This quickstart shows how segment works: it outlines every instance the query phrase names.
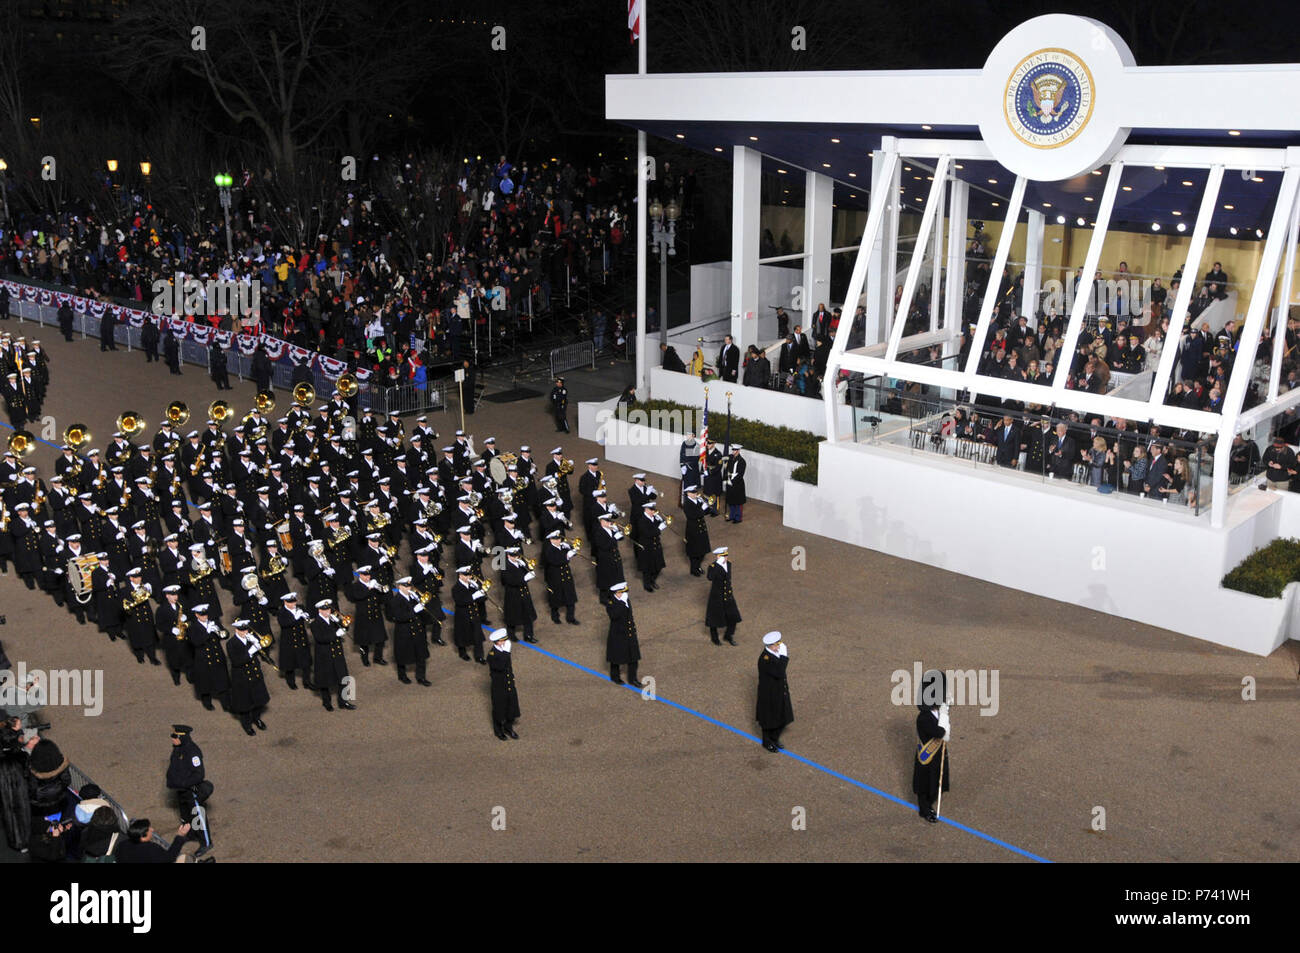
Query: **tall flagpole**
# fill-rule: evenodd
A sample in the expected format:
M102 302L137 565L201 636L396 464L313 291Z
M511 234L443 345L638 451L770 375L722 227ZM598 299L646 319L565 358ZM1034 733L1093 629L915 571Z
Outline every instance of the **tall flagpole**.
M645 131L638 131L637 173L637 230L636 337L636 390L639 401L650 397L648 378L646 346L647 270L648 217L647 213L648 197L647 139ZM640 0L640 30L638 43L639 75L647 74L647 0Z

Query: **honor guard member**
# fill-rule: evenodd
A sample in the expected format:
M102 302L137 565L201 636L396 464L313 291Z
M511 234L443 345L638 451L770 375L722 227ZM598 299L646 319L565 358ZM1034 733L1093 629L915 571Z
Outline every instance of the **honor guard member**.
M706 518L713 511L702 495L698 486L691 484L686 487L686 499L683 504L683 512L686 520L685 547L693 576L704 575L701 567L702 559L710 552L711 546Z
M586 461L587 470L579 480L578 490L582 505L582 513L584 525L588 540L592 537L595 526L595 515L596 511L594 493L599 489L603 479L598 466L598 458L591 458Z
M146 655L152 665L161 665L156 655L157 632L149 601L152 595L152 587L143 581L143 570L139 567L131 567L127 574L129 585L122 599L124 621L123 626L130 648L139 664L144 664Z
M163 337L164 358L171 375L178 375L182 374L180 367L179 341L168 326Z
M765 749L775 753L785 747L780 742L780 735L784 728L794 720L787 678L788 652L780 632L772 631L763 636L764 649L758 662L758 683L756 709L756 718L762 731L762 742Z
M567 390L563 377L557 377L549 398L557 432L570 432L567 420Z
M702 487L703 493L709 500L712 511L709 515L716 516L721 498L724 492L722 467L723 455L712 438L706 439L705 470L703 474Z
M318 615L312 620L311 628L314 644L314 670L316 686L321 692L323 706L328 712L334 710L331 700L332 693L337 695L340 708L354 711L356 706L344 697L344 687L350 677L344 651L345 628L340 617L334 613L332 600L324 599L314 604Z
M468 649L473 647L475 661L486 664L483 654L483 638L482 627L485 613L482 605L486 600L486 593L472 574L472 566L463 565L457 568L458 581L451 587L454 606L454 618L453 641L462 660L469 661Z
M515 739L519 737L512 724L521 716L512 664L510 641L506 629L497 629L491 633L492 648L488 659L491 687L492 718L495 736L500 740Z
M168 789L176 792L178 810L183 824L190 824L189 838L201 843L195 857L205 855L213 846L205 806L215 787L205 777L205 764L202 751L193 740L193 729L186 725L172 725L171 739L172 747L166 778Z
M635 530L639 525L639 541L634 541L637 565L642 574L644 589L649 592L658 589L657 578L666 566L662 544L662 533L667 524L657 511L657 505L654 499L649 499L633 512L633 526Z
M261 647L257 633L252 630L247 619L239 619L233 624L235 637L229 641L230 675L231 681L230 710L239 716L242 728L248 736L255 736L254 726L260 730L267 730L261 714L269 703L269 693L261 667L260 655Z
M941 802L942 792L949 790L950 759L947 747L950 736L949 707L946 701L946 679L942 672L931 670L922 677L916 722L918 741L913 769L913 792L918 798L918 814L930 823L936 823L938 819L937 803Z
M700 481L700 472L698 447L694 433L688 433L682 444L679 453L679 459L682 485L681 500L683 505L686 497L686 487L693 485L698 485Z
M547 543L541 551L548 592L548 602L553 623L560 624L559 611L562 606L566 612L566 621L571 624L580 624L575 615L576 589L569 563L577 554L570 543L564 540L562 530L556 529L547 534Z
M280 632L279 651L279 669L291 691L297 689L296 674L299 669L303 672L303 687L310 692L316 690L311 680L311 668L313 660L314 644L309 628L311 619L310 615L299 607L297 592L290 591L280 596L281 606L277 615Z
M715 561L709 568L707 575L711 585L706 612L705 624L709 627L713 644L720 645L718 629L725 626L725 633L724 637L729 644L736 645L734 638L736 626L742 620L737 607L732 586L732 566L728 560L728 547L720 547L714 550Z
M187 558L186 553L181 547L181 539L177 533L173 532L163 538L163 546L158 556L158 568L163 586L180 585L185 581L187 570Z
M592 544L596 561L596 586L601 595L602 604L609 604L611 587L620 582L626 582L618 543L624 536L608 514L602 514L599 519L599 527L592 538Z
M744 476L747 462L740 456L741 445L731 445L729 457L722 463L724 475L724 492L728 513L726 520L735 523L741 523L743 516L743 507L747 500Z
M229 635L215 622L209 619L209 606L203 602L192 607L193 622L186 628L187 637L194 649L195 659L193 669L195 691L206 710L213 710L211 699L214 695L223 700L230 688L230 678L225 653L220 642Z
M259 636L270 634L270 619L272 614L279 611L278 601L274 604L256 582L252 589L245 589L242 581L251 575L255 578L257 574L255 566L249 565L242 568L237 574L241 582L232 597L232 601L239 609L238 618L248 622L252 631Z
M287 577L288 561L280 552L274 525L267 525L267 539L263 545L265 554L260 562L258 571L261 582L261 587L272 604L271 611L275 611L275 605L290 588Z
M354 643L360 652L363 665L369 667L371 660L369 651L374 650L374 662L379 665L388 665L383 656L384 646L387 640L383 611L384 598L386 591L382 585L373 578L371 565L362 565L356 571L356 579L347 586L346 594L356 607L353 635Z
M194 653L185 631L192 622L186 616L180 601L181 586L176 583L163 587L163 597L155 614L155 629L164 646L164 654L174 685L180 686L182 673L191 681L194 658Z
M503 591L503 604L504 624L510 640L514 640L516 629L522 626L524 642L536 643L533 624L537 616L528 583L536 576L523 557L521 547L513 546L505 550L506 562L501 572Z
M607 660L610 665L610 680L616 684L625 684L620 674L620 666L627 665L629 683L637 686L641 684L637 674L639 661L641 657L635 622L630 605L627 584L621 582L610 587L611 598L606 607L609 618L609 626L607 634Z
M399 681L406 684L412 683L406 673L408 665L414 665L417 683L426 687L431 685L426 676L426 665L429 654L424 622L429 613L421 601L420 594L412 584L412 577L406 575L397 581L396 589L389 595L388 602L389 615L394 624L393 637L393 657Z

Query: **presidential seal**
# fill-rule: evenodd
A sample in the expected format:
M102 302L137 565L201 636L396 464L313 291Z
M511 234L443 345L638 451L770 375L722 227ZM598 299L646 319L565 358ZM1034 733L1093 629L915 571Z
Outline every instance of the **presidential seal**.
M1017 139L1029 146L1040 149L1056 149L1074 140L1088 124L1093 109L1095 92L1092 74L1086 65L1073 54L1063 49L1049 48L1040 50L1024 58L1012 72L1006 84L1004 98L1004 115L1008 126Z

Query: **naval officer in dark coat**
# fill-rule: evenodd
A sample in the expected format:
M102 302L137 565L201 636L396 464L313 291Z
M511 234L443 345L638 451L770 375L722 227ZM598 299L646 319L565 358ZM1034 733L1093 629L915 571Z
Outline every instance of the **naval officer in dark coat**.
M940 800L941 791L949 790L950 774L950 758L947 750L950 732L949 707L946 701L946 680L941 672L931 671L923 675L916 724L918 742L913 772L913 792L917 797L920 816L934 824L938 819L936 803Z
M756 718L762 730L763 745L767 751L776 752L784 748L779 739L783 729L794 720L786 672L788 664L788 653L780 632L768 632L763 638L764 648L758 663L759 676L756 709Z
M640 658L639 643L635 622L629 601L628 587L624 581L611 586L612 598L606 607L609 618L609 626L607 634L607 660L610 665L610 680L617 684L625 684L620 673L620 666L627 665L629 683L640 686L637 670Z
M714 550L715 562L708 568L707 577L712 585L707 603L705 624L709 628L713 644L720 645L718 629L725 626L724 637L729 644L736 645L734 638L736 626L742 619L738 610L732 586L732 566L729 560L727 547L720 547Z
M520 718L520 710L511 657L511 643L505 628L494 630L490 636L492 644L487 660L491 682L490 690L494 733L499 740L515 739L519 737L513 726L514 721Z

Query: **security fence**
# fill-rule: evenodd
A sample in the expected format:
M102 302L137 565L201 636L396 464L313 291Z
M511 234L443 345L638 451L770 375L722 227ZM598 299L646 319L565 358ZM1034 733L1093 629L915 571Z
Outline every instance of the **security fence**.
M562 372L585 366L595 370L595 349L592 340L586 340L552 349L549 358L550 373L552 380Z
M98 797L107 802L114 810L118 816L118 820L121 833L125 839L127 827L132 818L120 804L100 786L96 784L100 789ZM74 764L69 763L70 787L74 793L81 791L84 786L95 783L90 777ZM155 832L151 840L165 849L169 848L170 842Z
M423 413L447 410L447 380L436 380L421 384L382 385L377 382L359 382L359 407L378 413ZM32 322L58 329L58 304L44 305L37 301L23 300L15 294L10 301L11 315L20 322ZM210 352L207 346L183 337L179 342L179 359L183 363L208 369ZM82 338L100 339L101 319L88 312L79 314L73 309L72 332ZM243 380L251 380L252 356L245 356L233 347L225 352L227 370L230 376ZM114 342L128 350L143 350L141 338L143 329L119 321L114 328ZM272 361L272 387L290 391L295 384L295 368L290 360ZM337 379L327 375L318 367L311 367L310 380L318 395L326 398L335 388Z

